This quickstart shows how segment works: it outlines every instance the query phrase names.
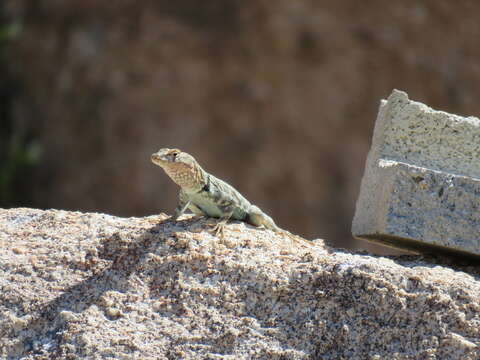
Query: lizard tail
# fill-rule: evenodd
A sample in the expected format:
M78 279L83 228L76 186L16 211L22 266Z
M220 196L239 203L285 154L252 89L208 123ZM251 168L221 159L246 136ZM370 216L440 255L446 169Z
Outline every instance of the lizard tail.
M258 227L263 226L268 229L272 230L276 232L280 231L280 230L275 223L272 218L264 213L261 209L254 205L253 204L250 208L248 215L247 222L252 225Z

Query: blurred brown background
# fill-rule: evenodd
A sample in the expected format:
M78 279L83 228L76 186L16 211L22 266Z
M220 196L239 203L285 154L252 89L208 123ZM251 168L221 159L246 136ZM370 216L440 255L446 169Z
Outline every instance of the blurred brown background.
M379 102L395 88L407 91L411 98L442 110L467 115L480 116L480 2L442 0L389 2L381 0L350 1L266 0L190 0L46 1L8 0L0 5L7 36L3 40L1 70L3 165L10 173L4 183L2 206L24 206L104 212L124 216L139 216L161 212L171 213L176 204L177 188L149 159L150 154L162 147L178 147L192 153L208 171L227 181L271 215L281 227L310 238L323 238L335 246L368 248L367 244L351 240L350 226ZM9 159L18 150L20 160Z

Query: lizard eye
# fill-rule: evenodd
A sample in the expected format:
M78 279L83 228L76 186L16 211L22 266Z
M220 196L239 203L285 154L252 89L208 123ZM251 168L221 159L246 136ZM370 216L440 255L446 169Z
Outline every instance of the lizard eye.
M178 154L178 152L173 152L171 155L173 159L174 160L175 160Z

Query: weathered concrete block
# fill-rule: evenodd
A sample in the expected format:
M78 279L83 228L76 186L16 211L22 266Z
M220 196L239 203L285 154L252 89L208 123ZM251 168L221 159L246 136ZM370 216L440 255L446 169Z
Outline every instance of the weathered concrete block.
M431 109L423 104L409 100L406 93L394 89L387 101L382 101L379 112L354 217L352 231L354 236L386 244L394 247L427 251L449 251L462 252L480 257L480 119L472 117L466 118Z

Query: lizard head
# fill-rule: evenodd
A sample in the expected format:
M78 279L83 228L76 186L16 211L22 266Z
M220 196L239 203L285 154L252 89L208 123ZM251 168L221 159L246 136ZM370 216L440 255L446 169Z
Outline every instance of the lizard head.
M180 160L180 154L184 154L181 150L177 149L162 148L157 152L152 154L151 157L152 162L159 166L163 167L168 165L169 164L176 162L176 160Z
M177 149L162 148L157 152L151 155L151 159L153 163L163 168L169 177L182 188L197 188L200 184L202 177L202 172L200 167L194 158L194 157L187 153Z

